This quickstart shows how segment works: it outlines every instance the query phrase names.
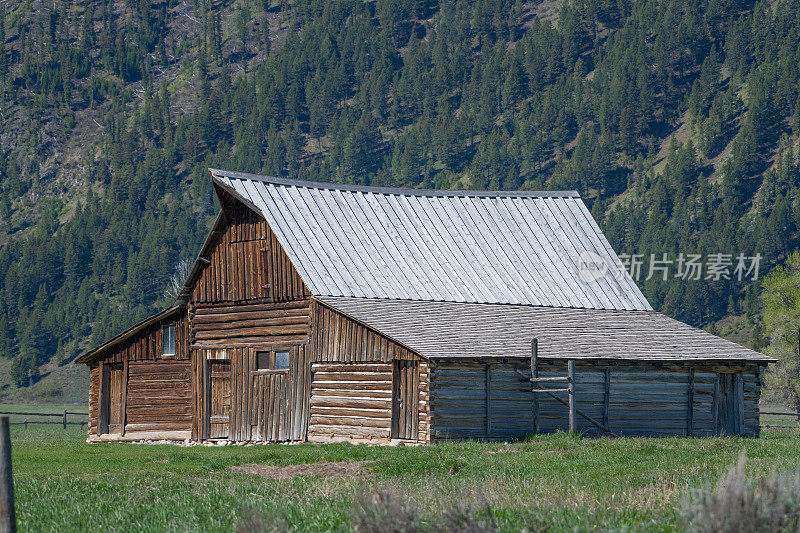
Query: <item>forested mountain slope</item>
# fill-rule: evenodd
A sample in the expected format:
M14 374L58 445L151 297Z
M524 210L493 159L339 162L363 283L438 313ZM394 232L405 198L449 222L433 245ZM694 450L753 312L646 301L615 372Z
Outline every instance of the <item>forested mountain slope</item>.
M35 382L41 366L54 368L169 302L166 289L179 261L194 258L215 211L207 166L322 181L433 188L578 189L620 253L763 254L762 273L797 245L800 117L800 0L755 3L735 0L589 0L529 2L496 0L374 0L163 0L30 0L0 4L0 125L0 350L19 385ZM657 276L640 282L655 308L701 326L730 313L757 315L758 282L668 279Z

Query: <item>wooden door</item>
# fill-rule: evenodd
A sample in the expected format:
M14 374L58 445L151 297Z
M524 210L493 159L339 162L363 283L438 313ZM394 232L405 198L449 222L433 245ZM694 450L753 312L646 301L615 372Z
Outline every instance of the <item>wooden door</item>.
M743 426L743 381L741 373L719 373L716 394L716 424L717 434L724 435L741 435Z
M208 410L209 416L209 439L224 439L229 437L230 433L231 395L231 362L227 360L208 360L208 366L209 384L208 389L209 406Z
M123 430L124 420L124 394L125 390L123 364L121 363L109 363L102 366L100 398L100 418L98 432L102 434L106 433L113 434L121 434Z
M110 367L109 386L110 397L109 420L109 433L116 434L121 434L123 429L124 419L124 412L123 397L124 393L123 372L123 365L120 363Z
M256 440L271 442L290 440L289 422L288 387L289 378L288 373L275 371L260 371L252 375L253 385L253 400L251 412L251 425L256 427Z
M419 417L418 408L419 384L419 366L417 361L398 360L394 362L393 377L393 400L392 429L391 438L417 440L418 436Z
M271 442L282 441L303 441L307 437L310 391L310 358L306 345L274 345L252 349L250 371L251 388L249 409L252 440Z

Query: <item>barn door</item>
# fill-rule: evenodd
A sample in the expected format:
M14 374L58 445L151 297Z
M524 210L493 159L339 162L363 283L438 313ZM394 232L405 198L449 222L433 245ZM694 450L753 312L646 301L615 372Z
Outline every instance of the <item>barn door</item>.
M393 405L391 438L417 440L419 419L418 408L419 376L419 366L417 361L398 360L394 362L393 377Z
M739 435L742 433L743 419L743 382L741 373L718 373L718 380L716 406L716 423L717 433L723 435Z
M213 360L208 360L209 392L209 439L224 439L229 437L230 431L231 397L231 360Z
M100 418L98 430L100 434L108 433L113 434L121 434L124 422L124 406L123 397L124 393L123 370L123 363L102 364L100 399Z
M302 386L305 375L303 371L305 350L298 346L256 349L253 356L254 362L251 374L252 387L250 417L250 422L255 440L270 442L296 440L301 440L306 437L300 431L301 422L298 416L303 410L297 390Z
M258 373L253 375L254 398L253 407L251 411L251 425L256 426L256 433L258 440L270 442L289 440L286 421L288 408L287 401L287 373Z

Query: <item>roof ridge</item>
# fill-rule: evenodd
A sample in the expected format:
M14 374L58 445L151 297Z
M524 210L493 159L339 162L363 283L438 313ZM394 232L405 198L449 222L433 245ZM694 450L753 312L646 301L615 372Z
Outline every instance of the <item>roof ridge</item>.
M341 184L326 182L318 182L277 177L209 168L213 178L226 177L224 178L265 182L278 185L320 189L338 190L354 192L369 192L380 194L415 196L474 197L507 197L530 198L581 198L576 190L558 191L502 191L468 190L463 189L455 190L440 190L382 187Z
M450 300L422 299L402 298L389 298L357 296L347 296L327 294L314 294L315 298L321 301L328 299L333 299L359 301L372 301L427 304L445 304L464 305L487 306L500 306L520 308L532 308L552 310L577 311L583 311L635 313L646 313L662 315L671 318L657 310L651 309L622 309L616 308L547 305L539 305L528 303L498 302L485 302Z

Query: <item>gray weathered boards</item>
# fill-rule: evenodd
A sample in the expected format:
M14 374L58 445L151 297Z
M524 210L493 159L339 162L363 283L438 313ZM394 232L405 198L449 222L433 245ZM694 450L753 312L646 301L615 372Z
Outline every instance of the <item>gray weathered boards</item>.
M222 209L175 304L77 358L91 369L89 437L92 441L157 439L248 442L347 441L382 443L394 441L429 443L444 439L518 439L532 433L572 429L585 434L662 436L759 435L760 373L770 358L654 312L628 275L612 275L622 265L575 192L400 190L303 182L213 170L212 179ZM579 270L586 255L610 268L610 275L585 280ZM532 338L538 339L537 359L531 357Z

